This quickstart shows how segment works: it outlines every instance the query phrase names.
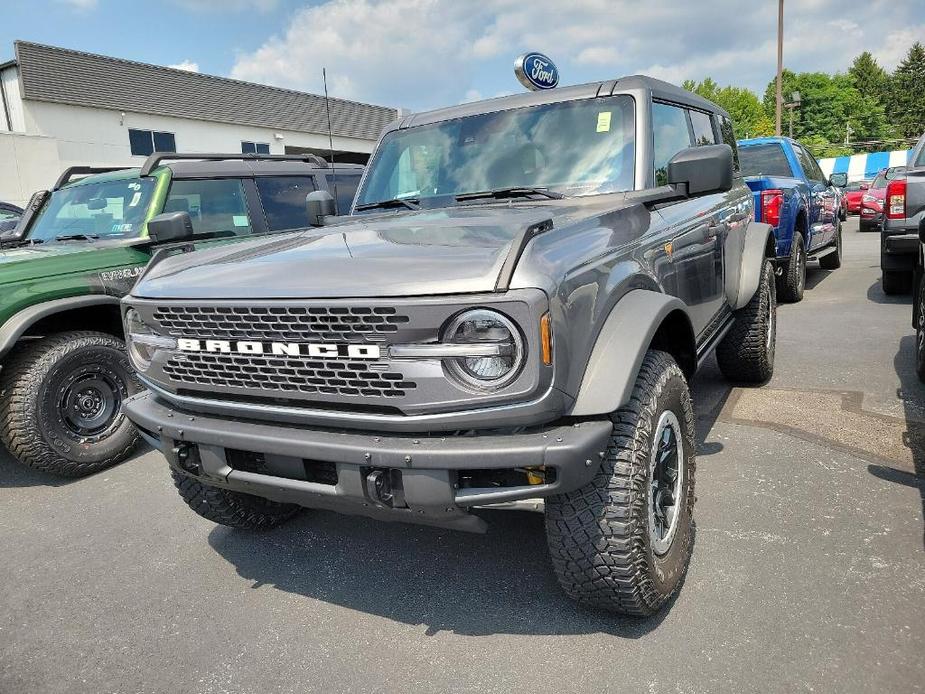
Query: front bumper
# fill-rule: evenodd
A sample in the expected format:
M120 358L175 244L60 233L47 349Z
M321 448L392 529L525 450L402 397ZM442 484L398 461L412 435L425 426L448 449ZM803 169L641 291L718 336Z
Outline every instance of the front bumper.
M123 409L149 442L164 453L173 469L211 485L289 503L382 519L426 524L472 531L484 531L484 521L468 512L470 507L503 503L569 492L587 484L597 472L612 432L612 423L606 419L548 426L516 433L489 433L474 435L392 435L300 427L211 416L178 410L148 392L127 399ZM459 485L459 472L512 470L536 467L555 472L542 484L478 488ZM400 487L400 504L385 500L370 486L371 475L379 471ZM232 464L243 455L262 459L268 472L237 469ZM312 467L321 464L336 471L333 482L308 481Z

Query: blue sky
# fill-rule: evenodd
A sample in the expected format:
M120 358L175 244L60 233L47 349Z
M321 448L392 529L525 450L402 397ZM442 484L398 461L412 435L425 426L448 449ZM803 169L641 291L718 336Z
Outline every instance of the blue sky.
M711 76L721 84L738 84L762 92L775 71L776 2L772 0L530 0L216 0L4 0L0 14L0 59L12 57L14 39L22 39L162 65L186 65L208 73L315 92L321 90L321 65L327 66L331 95L417 110L518 91L511 64L518 53L528 50L544 51L558 63L564 85L641 72L677 82ZM925 0L786 0L785 63L791 70L845 70L854 56L868 49L891 69L915 39L925 39Z

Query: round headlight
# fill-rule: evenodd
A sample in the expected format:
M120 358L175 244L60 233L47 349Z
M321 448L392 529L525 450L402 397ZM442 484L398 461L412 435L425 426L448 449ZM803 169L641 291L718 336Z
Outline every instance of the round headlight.
M451 374L465 385L479 389L496 389L505 386L517 377L524 360L524 345L519 331L512 321L502 314L488 309L475 309L459 314L446 326L442 338L445 343L463 346L472 346L473 355L447 360L446 365Z
M131 361L136 370L143 371L148 369L158 349L176 349L176 339L168 337L157 335L143 320L138 312L134 308L129 308L124 317L124 321L127 349Z

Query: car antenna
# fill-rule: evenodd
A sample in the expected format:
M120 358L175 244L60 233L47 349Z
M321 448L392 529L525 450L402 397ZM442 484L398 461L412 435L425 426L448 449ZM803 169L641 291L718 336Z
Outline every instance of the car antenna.
M322 71L324 91L324 96L327 120L329 141L330 159L332 170L332 176L336 214L340 213L338 202L335 160L332 129L326 75L326 68L323 66Z

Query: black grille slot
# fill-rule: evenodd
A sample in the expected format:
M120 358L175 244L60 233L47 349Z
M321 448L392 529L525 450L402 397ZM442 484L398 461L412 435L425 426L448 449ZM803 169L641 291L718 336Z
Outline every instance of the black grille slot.
M164 373L177 383L192 385L255 390L285 394L314 394L387 398L402 397L417 387L416 383L407 379L399 372L373 370L368 362L323 360L306 360L297 358L217 353L190 353L171 357L164 366Z
M311 307L275 306L253 307L225 306L162 306L155 309L154 318L169 335L177 337L205 337L215 339L265 340L314 342L323 341L357 341L364 336L393 334L410 321L409 317L388 306Z

